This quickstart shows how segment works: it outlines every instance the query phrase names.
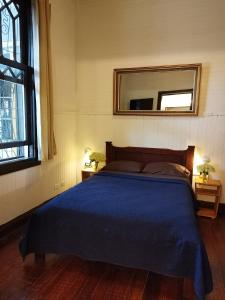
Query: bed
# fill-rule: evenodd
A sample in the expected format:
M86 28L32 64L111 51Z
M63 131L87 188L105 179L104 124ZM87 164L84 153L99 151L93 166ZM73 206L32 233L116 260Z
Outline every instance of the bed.
M140 269L178 278L189 278L193 280L196 299L201 300L212 290L212 281L210 269L206 252L197 228L195 213L195 200L191 185L194 151L194 147L190 146L185 150L178 150L132 147L114 147L111 142L106 142L106 165L105 169L58 196L35 211L29 221L26 232L20 243L20 252L24 258L30 253L43 253L74 254L84 259L103 262ZM179 176L173 172L168 175L158 171L158 166L168 164L180 172L180 168L186 175Z

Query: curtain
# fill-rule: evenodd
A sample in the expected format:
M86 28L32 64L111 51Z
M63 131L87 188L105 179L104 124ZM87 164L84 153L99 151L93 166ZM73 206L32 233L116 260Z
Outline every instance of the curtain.
M33 10L33 21L34 43L34 59L35 81L37 105L37 119L39 120L38 129L38 137L39 159L44 161L52 159L56 153L56 146L53 127L54 127L53 110L53 96L52 73L51 57L50 28L51 8L49 0L32 0Z

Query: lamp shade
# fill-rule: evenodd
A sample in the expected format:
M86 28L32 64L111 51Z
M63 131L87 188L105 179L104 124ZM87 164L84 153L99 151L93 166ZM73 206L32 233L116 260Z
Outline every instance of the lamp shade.
M89 147L86 147L84 150L84 157L83 162L84 160L84 164L86 167L90 167L90 155L92 151L93 150Z

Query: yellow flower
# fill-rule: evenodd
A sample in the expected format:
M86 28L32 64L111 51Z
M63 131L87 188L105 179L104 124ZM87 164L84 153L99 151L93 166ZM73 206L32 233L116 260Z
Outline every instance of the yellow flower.
M210 172L214 172L215 170L215 168L211 165L207 163L205 163L197 166L197 170L200 174L204 174L208 175Z
M105 161L105 155L102 153L96 152L92 152L94 153L91 153L89 157L91 161L97 161L95 162Z

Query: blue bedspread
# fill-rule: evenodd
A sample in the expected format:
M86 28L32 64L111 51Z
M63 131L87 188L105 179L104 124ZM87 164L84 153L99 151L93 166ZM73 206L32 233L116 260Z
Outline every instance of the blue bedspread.
M180 277L188 277L193 279L197 300L204 299L205 294L212 290L212 278L205 249L198 232L193 204L194 199L190 185L182 179L176 179L158 178L125 174L118 174L107 172L100 172L82 183L77 185L60 195L37 210L32 216L29 222L26 233L20 244L20 250L23 257L32 252L37 252L67 254L74 254L89 260L99 261L147 270L165 275Z

